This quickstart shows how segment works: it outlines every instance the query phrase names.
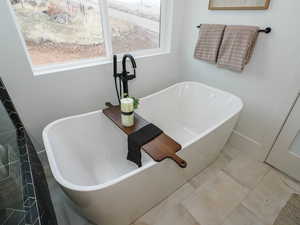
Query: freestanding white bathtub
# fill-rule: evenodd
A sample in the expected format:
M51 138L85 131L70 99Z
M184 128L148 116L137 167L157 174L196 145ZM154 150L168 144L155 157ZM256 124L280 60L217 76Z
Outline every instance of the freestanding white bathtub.
M127 150L127 136L117 127L100 111L85 114L62 119L52 123L44 129L43 137L52 172L55 178L67 194L82 211L87 218L99 225L126 225L130 224L169 195L215 160L229 137L236 123L243 104L239 98L231 94L194 82L183 82L170 87L157 93L141 99L140 107L137 111L141 116L158 126L168 135L181 144L183 149L177 154L187 161L187 168L183 169L170 159L158 163L153 161L149 156L143 153L143 167L139 168L134 164L126 160Z

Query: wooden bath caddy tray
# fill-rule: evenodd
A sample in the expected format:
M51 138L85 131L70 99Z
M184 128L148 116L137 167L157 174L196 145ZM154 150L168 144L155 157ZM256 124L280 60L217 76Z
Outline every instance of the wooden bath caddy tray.
M155 161L159 162L167 158L173 159L180 167L185 168L187 165L186 161L185 161L175 154L183 147L171 138L164 133L163 133L153 140L143 146L142 149ZM135 113L135 125L131 127L124 127L121 123L121 112L119 106L111 106L108 108L103 110L103 113L110 119L122 130L128 135L132 133L137 131L149 123L140 116Z

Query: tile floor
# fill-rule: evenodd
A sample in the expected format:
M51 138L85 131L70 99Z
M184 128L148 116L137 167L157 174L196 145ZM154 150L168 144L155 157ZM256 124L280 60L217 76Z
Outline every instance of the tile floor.
M158 205L152 209L136 221L133 225L272 225L283 206L285 205L292 193L300 193L300 184L290 179L276 170L265 164L257 161L248 154L234 148L228 144L226 145L218 159L207 168ZM55 205L57 214L61 225L91 225L86 220L76 214L74 210L67 205L68 200L61 191L51 176L48 171L49 182Z

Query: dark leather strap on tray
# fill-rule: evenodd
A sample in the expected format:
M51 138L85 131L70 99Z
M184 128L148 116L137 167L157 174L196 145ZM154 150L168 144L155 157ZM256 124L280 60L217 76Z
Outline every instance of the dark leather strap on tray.
M133 114L134 112L135 111L129 112L122 112L121 110L121 114L124 115L129 116Z

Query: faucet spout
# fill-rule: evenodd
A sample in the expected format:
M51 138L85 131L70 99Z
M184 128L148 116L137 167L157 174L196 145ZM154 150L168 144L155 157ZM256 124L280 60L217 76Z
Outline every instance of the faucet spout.
M134 57L130 54L125 54L123 57L122 61L123 71L123 72L128 70L126 68L127 59L129 58L132 64L133 69L135 70L137 66L136 67L136 63Z
M122 62L123 70L122 75L123 91L124 95L129 95L128 85L128 81L136 78L136 71L137 65L136 67L136 62L133 56L129 54L125 54L123 57ZM128 58L131 62L134 73L133 74L129 74L129 72L127 70L127 60Z
M118 73L117 68L117 57L118 56L114 55L113 60L113 66L114 64L113 71L114 75L115 85L116 90L119 103L120 105L120 99L129 95L128 85L128 81L136 78L136 69L137 67L136 62L133 56L129 54L125 54L123 57L122 61L122 65L123 71L120 73ZM128 58L131 62L133 70L133 74L130 74L127 70L127 60ZM117 80L119 80L119 86L118 88L118 84Z

